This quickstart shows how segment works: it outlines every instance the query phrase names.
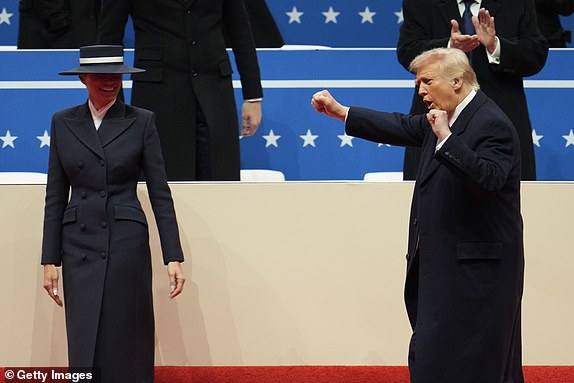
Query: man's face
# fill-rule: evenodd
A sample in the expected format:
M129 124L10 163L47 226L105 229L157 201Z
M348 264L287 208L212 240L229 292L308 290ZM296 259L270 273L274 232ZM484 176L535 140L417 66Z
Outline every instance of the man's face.
M429 110L436 109L446 111L450 116L454 111L458 103L458 97L455 91L456 85L456 80L448 80L441 71L438 62L421 65L416 75L416 84L419 88L418 94L422 97L423 101Z
M122 74L80 74L80 79L87 88L90 99L96 108L100 108L113 101L117 96L121 88L122 78Z

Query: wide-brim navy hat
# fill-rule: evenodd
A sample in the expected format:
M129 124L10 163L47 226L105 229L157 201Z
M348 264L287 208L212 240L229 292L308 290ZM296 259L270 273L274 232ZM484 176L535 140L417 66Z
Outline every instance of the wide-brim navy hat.
M97 74L124 74L144 72L145 70L124 65L124 51L122 45L94 45L88 46L80 47L80 66L60 73L60 75Z

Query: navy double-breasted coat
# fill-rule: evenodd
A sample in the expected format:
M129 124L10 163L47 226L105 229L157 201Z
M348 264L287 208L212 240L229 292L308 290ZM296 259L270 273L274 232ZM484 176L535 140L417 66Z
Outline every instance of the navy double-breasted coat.
M154 344L154 322L152 302L152 275L147 221L137 196L136 189L142 170L145 176L149 195L160 235L164 262L183 261L183 257L173 203L165 174L159 141L152 112L123 104L118 99L107 113L99 129L95 129L87 103L55 113L52 120L50 152L41 263L62 265L68 345L70 367L95 367L101 382L151 382L153 378Z
M475 97L463 110L451 128L453 133L435 154L436 138L424 114L415 116L380 112L354 107L350 108L345 128L349 135L394 145L422 147L422 155L414 191L410 217L405 302L414 334L409 361L412 383L523 383L521 360L521 305L524 265L522 220L520 210L520 157L518 136L510 121L497 105L479 90Z

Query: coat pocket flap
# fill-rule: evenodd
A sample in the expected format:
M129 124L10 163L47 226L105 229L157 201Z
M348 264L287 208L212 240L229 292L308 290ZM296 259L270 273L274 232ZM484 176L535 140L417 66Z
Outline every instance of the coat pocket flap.
M114 218L117 220L129 220L139 222L147 226L147 222L145 214L140 208L132 206L122 205L114 205Z
M74 207L68 208L64 211L62 219L62 224L70 223L71 222L75 222L77 218L77 209L74 205Z
M137 50L135 60L136 58L136 62L140 60L160 61L162 58L162 48L141 48Z
M500 260L503 252L503 244L499 241L464 241L457 244L457 259L462 260Z

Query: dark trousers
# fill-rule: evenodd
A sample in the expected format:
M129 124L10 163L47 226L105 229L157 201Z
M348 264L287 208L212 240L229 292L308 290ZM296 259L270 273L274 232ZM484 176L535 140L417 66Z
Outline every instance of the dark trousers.
M211 180L212 178L211 140L209 127L205 116L199 104L197 104L196 125L196 180Z

